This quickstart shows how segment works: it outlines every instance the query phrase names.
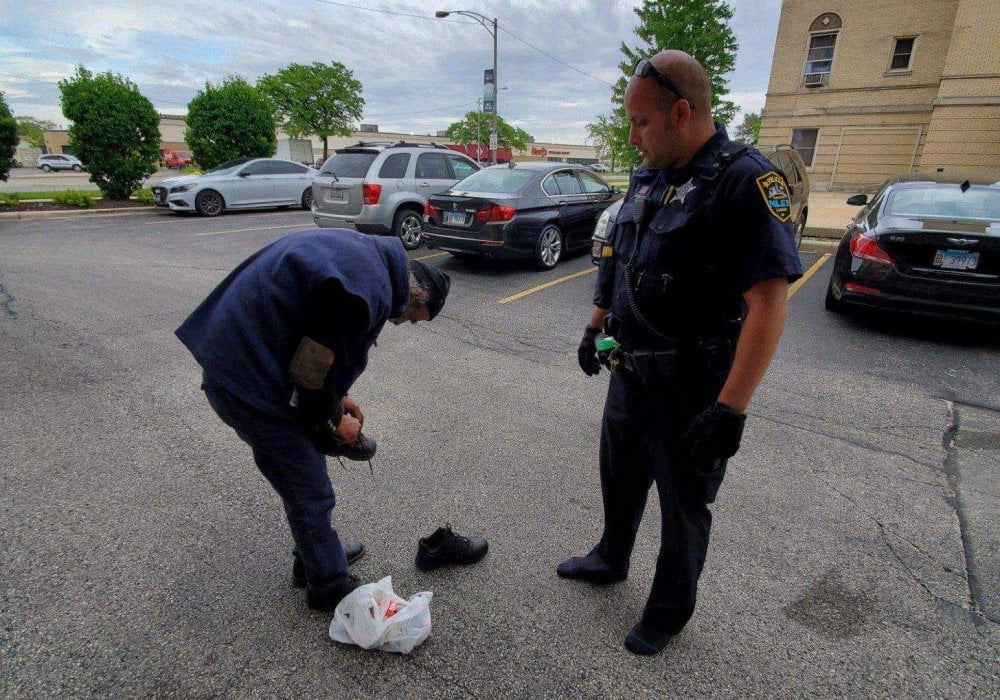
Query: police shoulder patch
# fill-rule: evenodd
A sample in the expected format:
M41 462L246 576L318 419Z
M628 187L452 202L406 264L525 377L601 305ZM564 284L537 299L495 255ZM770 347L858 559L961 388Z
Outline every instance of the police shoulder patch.
M770 171L755 179L759 188L765 203L770 213L781 222L789 221L791 211L790 196L784 179L778 172Z

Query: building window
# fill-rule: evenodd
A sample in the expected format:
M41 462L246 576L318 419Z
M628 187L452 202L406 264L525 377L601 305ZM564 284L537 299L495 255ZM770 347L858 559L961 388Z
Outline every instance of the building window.
M907 71L911 68L913 52L915 41L914 37L896 38L890 66L890 71Z
M807 168L811 168L813 165L819 129L793 129L791 143L792 148L798 152Z
M826 13L813 21L809 28L809 41L804 73L804 86L809 87L820 87L829 85L837 39L842 23L838 15L831 13Z

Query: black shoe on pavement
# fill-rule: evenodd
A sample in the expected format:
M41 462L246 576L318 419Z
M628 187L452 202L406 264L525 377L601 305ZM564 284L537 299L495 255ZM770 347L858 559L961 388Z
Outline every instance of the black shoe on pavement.
M563 578L586 581L595 585L607 585L623 581L627 578L627 570L622 570L611 567L595 549L583 557L572 557L564 561L557 566L557 574Z
M641 621L633 627L624 640L624 646L630 651L638 655L655 655L661 652L673 637L672 633L658 630L645 626Z
M293 551L292 583L295 588L306 588L306 581L304 565L300 556L297 551ZM344 545L344 549L347 562L349 566L365 555L366 551L362 542L358 541L353 541Z
M343 598L362 584L361 578L349 573L331 584L319 590L307 588L306 593L307 603L310 609L325 612L332 613Z
M431 535L420 539L418 545L418 552L415 559L416 568L426 571L449 565L469 565L478 562L487 554L488 544L484 538L476 537L464 537L453 532L449 523L445 527L439 528Z

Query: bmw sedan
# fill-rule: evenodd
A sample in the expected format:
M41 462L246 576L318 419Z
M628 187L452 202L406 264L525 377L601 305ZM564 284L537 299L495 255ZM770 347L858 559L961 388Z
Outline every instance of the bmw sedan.
M1000 182L997 177L959 176L943 173L902 175L885 183L869 203L866 195L856 195L847 200L850 205L864 205L839 244L826 296L826 309L836 312L863 307L1000 321Z
M291 161L272 158L245 158L228 162L201 174L165 179L152 188L155 205L180 212L196 212L204 216L215 216L229 209L240 209L294 206L312 209L312 181L318 172L314 169Z
M552 269L568 251L589 247L595 223L603 211L622 194L584 166L553 162L523 162L489 167L469 176L442 193L430 196L424 208L423 237L429 247L441 249L457 256L470 256L530 259L538 269Z

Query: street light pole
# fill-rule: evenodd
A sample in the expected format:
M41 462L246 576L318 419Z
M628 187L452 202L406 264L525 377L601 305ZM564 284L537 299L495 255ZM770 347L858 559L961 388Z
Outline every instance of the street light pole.
M498 83L497 36L497 18L490 19L479 13L465 10L449 11L437 10L434 16L438 18L444 18L452 14L464 15L473 18L491 34L493 39L493 122L490 147L492 165L497 163L497 153L499 142L497 121L498 117ZM496 148L492 142L496 139Z

